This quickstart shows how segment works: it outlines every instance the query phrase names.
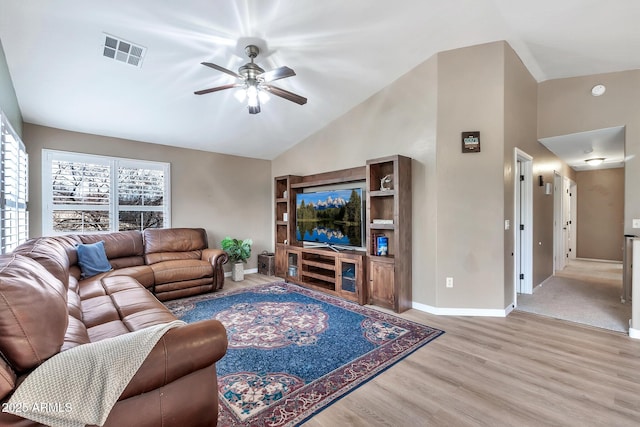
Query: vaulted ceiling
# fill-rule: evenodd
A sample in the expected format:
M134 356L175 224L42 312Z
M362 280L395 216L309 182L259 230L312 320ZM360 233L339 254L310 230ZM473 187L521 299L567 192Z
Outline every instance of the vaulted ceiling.
M297 0L293 1L237 0L135 0L88 1L84 0L2 0L0 7L0 38L25 122L75 131L258 158L271 159L303 140L436 53L451 49L500 40L508 41L538 81L640 68L640 2L593 0L405 0L393 3L387 0ZM274 96L256 116L248 114L246 106L236 101L232 89L196 97L195 90L233 83L233 77L199 64L205 60L234 70L248 61L243 48L248 44L257 44L262 52L255 61L266 70L286 65L298 75L278 81L278 86L309 98L303 107ZM104 57L105 33L126 40L145 49L140 68Z

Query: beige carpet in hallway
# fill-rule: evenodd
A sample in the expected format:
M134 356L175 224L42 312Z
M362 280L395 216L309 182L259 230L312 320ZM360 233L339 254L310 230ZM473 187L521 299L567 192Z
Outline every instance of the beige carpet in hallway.
M585 260L570 260L568 265L554 276L535 288L532 295L519 294L517 310L548 316L621 332L627 332L631 315L631 303L621 303L622 285L622 263Z

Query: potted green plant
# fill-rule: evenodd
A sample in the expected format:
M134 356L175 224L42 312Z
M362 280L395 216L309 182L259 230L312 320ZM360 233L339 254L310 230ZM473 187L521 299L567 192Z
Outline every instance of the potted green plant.
M242 240L225 237L221 242L221 249L226 252L232 265L232 281L240 281L244 280L244 272L243 265L250 258L251 254L252 239L248 239Z

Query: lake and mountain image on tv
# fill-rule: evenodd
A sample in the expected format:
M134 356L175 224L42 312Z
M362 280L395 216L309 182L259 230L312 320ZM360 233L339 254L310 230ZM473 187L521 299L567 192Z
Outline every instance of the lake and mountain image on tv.
M296 234L299 241L315 242L331 245L338 245L362 247L362 214L363 208L361 187L353 189L347 189L302 193L298 193L296 197Z

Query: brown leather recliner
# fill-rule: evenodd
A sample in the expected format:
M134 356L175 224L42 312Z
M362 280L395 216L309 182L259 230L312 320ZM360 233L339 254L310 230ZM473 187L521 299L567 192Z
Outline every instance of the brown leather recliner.
M207 249L207 236L205 230L201 228L192 229L188 228L159 229L150 228L143 231L144 243L144 260L153 272L155 282L153 290L154 294L162 301L174 299L205 292L214 291L222 288L224 283L224 272L222 266L228 259L228 255L220 249Z

